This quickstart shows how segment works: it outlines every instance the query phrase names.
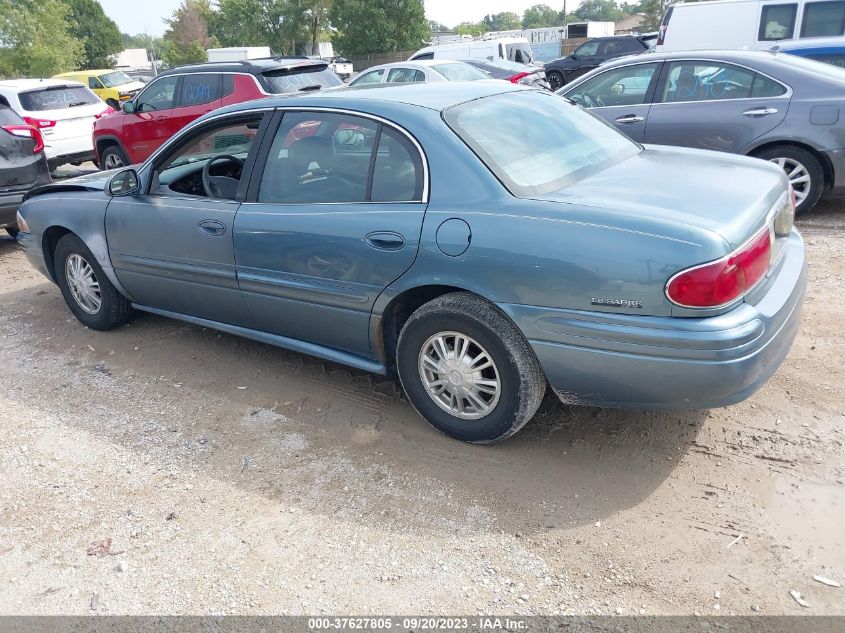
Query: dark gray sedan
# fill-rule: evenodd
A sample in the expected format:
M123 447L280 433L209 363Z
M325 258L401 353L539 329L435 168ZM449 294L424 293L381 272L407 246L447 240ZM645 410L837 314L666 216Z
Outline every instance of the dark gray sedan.
M845 193L845 112L841 112L845 103L845 70L828 65L779 53L751 51L688 51L623 58L604 65L565 86L559 93L602 117L639 142L700 148L753 156L774 162L785 170L794 189L798 214L815 206L822 193Z

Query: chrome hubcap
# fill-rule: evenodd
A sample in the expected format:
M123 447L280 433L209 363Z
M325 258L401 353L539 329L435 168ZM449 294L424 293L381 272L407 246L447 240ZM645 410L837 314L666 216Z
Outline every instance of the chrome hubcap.
M86 312L90 314L95 314L100 310L102 303L99 283L90 264L81 256L75 253L68 256L65 266L66 279L71 293L78 305Z
M796 200L796 206L800 205L807 197L810 191L811 183L810 175L804 165L794 159L793 158L773 158L769 160L781 167L785 172L795 192Z
M458 418L470 420L478 419L488 414L498 403L501 391L501 384L497 368L488 352L475 340L457 332L440 332L430 337L421 348L418 364L420 377L429 395L439 407Z
M123 162L116 154L112 153L107 155L104 159L104 166L106 170L116 169L124 166Z

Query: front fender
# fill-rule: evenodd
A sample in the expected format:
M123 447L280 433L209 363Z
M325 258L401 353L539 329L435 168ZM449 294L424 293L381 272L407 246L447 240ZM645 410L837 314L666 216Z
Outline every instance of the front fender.
M20 212L30 228L30 235L21 240L28 258L52 280L56 282L51 249L54 238L62 233L71 232L81 239L93 254L109 280L126 298L132 299L117 279L111 263L105 231L105 213L110 199L103 191L71 186L53 186L31 196L21 205Z

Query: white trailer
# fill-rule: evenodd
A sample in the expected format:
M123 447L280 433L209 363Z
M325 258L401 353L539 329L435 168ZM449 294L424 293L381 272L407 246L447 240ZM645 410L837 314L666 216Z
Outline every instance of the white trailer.
M210 62L217 62L238 61L270 57L271 53L270 47L228 47L224 48L219 48L207 49L207 60Z

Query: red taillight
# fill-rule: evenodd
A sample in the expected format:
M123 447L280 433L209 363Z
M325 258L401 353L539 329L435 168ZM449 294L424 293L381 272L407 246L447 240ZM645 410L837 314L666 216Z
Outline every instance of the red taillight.
M110 106L107 106L107 107L104 111L100 113L95 115L95 119L99 119L108 115L112 114L116 112L116 110Z
M24 120L30 125L36 128L40 129L51 128L56 125L56 120L49 120L39 119L32 117L24 117Z
M43 137L38 129L31 125L5 125L0 127L11 135L27 138L32 138L35 142L35 146L33 150L33 154L36 154L44 150L44 144Z
M533 73L523 72L521 72L509 78L509 82L516 84L516 83L520 83L521 80Z
M680 272L670 279L666 288L666 295L674 303L682 307L701 308L712 308L724 306L740 298L760 281L765 275L771 264L772 235L770 229L766 228L737 251L719 260Z

